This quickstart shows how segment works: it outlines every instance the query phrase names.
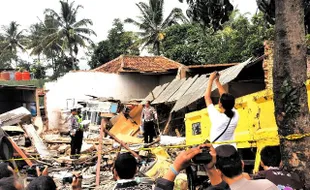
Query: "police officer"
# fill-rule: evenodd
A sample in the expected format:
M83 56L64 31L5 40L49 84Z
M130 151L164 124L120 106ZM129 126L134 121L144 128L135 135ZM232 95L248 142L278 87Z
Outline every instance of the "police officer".
M80 109L74 108L72 109L71 110L70 127L71 145L71 158L78 158L81 150L83 139L83 134L84 128L83 130L83 125L81 124L82 120L81 116L78 114L80 113Z
M156 135L155 124L158 118L157 115L155 108L150 105L150 101L147 101L142 111L141 116L141 123L143 127L144 132L143 130L144 141L145 143L149 143L153 142L153 139Z

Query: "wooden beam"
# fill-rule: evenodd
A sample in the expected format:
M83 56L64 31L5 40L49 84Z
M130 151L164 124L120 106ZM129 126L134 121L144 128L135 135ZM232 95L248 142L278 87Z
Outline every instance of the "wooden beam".
M101 165L102 151L102 140L104 136L104 132L106 125L105 119L103 117L101 121L100 134L99 143L98 152L97 150L98 154L97 166L96 175L96 186L99 187L100 185L100 169Z
M13 147L16 151L24 160L30 167L34 164L28 159L28 157L26 155L18 146L11 138L8 138L11 143Z
M172 113L170 112L168 119L168 120L164 129L163 133L164 135L168 134L169 130L170 123L172 118Z
M108 130L104 128L104 131L112 138L127 150L135 157L141 161L142 159L138 154L130 149L125 143L120 140L114 135L108 131Z

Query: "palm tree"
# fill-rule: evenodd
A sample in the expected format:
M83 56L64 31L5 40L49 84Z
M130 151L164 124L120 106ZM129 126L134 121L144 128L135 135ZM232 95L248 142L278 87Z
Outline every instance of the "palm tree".
M160 55L160 44L164 37L163 31L168 27L174 24L178 24L178 21L184 22L188 22L187 18L183 15L182 10L178 8L174 8L165 20L163 17L163 10L164 0L149 0L149 4L143 3L145 2L140 2L136 4L139 9L141 13L141 16L139 16L139 22L133 19L129 18L124 21L127 23L131 23L137 26L141 30L138 34L142 37L140 42L143 44L143 48L150 45L153 45L153 50L156 55Z
M24 30L19 30L19 26L21 26L14 21L13 21L7 26L2 26L2 33L1 35L2 37L0 41L0 49L1 47L0 54L2 56L9 56L10 58L10 63L12 63L12 59L16 59L17 54L16 56L18 50L25 52L25 50L24 46L26 43L26 37L23 33L26 31Z
M60 1L61 7L60 15L55 11L51 9L46 9L44 13L49 18L51 22L55 23L55 28L47 28L51 33L44 37L42 43L45 49L55 45L56 43L64 51L69 51L70 59L71 59L72 69L76 70L76 57L78 53L78 46L82 47L86 47L86 41L91 44L93 43L91 39L87 36L91 35L95 35L97 34L86 26L94 24L90 19L84 19L77 21L76 17L79 9L84 7L80 5L75 7L73 2L69 4L68 1Z

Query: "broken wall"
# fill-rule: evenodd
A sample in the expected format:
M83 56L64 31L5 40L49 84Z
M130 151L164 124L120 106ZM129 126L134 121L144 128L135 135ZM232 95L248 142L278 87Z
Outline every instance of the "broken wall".
M124 102L133 99L141 99L147 96L150 91L159 84L159 79L160 75L145 75L133 73L115 74L96 72L71 72L55 81L44 84L47 91L46 96L46 100L47 112L49 120L49 129L58 128L59 111L65 109L70 109L77 101L90 99L91 98L85 95L93 95L99 97L113 97L114 99L118 99Z

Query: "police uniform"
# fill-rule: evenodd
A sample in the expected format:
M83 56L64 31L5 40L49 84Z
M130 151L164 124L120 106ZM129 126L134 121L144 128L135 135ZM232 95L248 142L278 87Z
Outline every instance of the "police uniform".
M80 123L82 122L82 118L77 114L78 115L71 115L70 122L70 127L71 145L71 156L78 155L80 154L83 140L83 130L84 132L83 125Z

